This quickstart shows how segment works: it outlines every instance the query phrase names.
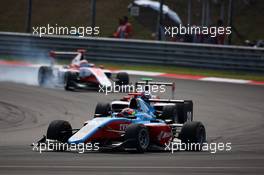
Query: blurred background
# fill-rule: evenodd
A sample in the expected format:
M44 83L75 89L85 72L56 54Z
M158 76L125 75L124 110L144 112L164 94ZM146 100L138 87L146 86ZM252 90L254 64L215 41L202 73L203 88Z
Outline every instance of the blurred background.
M133 28L133 35L129 38L140 39L157 40L157 27L159 23L159 16L149 12L148 8L138 7L140 8L130 8L135 5L134 0L62 0L12 0L0 0L1 4L0 9L0 31L19 32L29 32L29 26L46 26L47 24L65 26L90 26L94 25L100 27L100 37L113 37L113 33L115 33L119 25L119 19L127 16ZM160 0L156 1L163 4L178 15L183 25L210 26L216 26L220 19L223 26L232 26L232 40L230 43L226 37L224 44L247 45L253 46L257 44L261 48L261 41L264 37L263 27L264 27L264 0ZM192 42L192 41L184 39L180 42ZM164 14L164 19L166 18Z

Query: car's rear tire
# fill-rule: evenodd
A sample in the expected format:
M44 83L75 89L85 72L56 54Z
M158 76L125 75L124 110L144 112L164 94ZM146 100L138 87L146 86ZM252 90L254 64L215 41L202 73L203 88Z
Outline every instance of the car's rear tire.
M117 79L116 83L119 85L128 85L129 83L129 77L128 73L124 72L119 72L118 74L117 72L116 79Z
M76 88L77 74L73 72L67 72L65 73L64 82L64 89L67 91L71 91L75 89Z
M172 120L173 123L178 123L182 124L188 121L192 121L193 120L192 107L192 102L190 101L186 101L183 103L178 103L174 105L169 105L163 106L162 113L162 114L159 118L163 120L168 120L166 119Z
M166 120L172 120L173 123L177 123L178 119L177 113L177 109L175 105L165 105L164 107L163 105L163 110L161 116L160 115L159 119Z
M184 145L185 143L185 150L192 151L200 151L203 144L204 143L206 142L206 133L204 125L201 122L195 121L191 122L186 122L183 126L180 133L179 134L179 138Z
M97 104L95 109L95 113L94 117L105 117L109 115L111 111L111 107L109 103L105 102L100 102L98 103Z
M52 68L51 68L47 66L42 66L39 68L38 75L38 83L40 86L44 86L48 85L49 81L52 79L53 73Z
M125 149L130 152L140 153L144 153L148 148L150 144L150 139L148 130L146 127L146 126L139 124L131 124L126 128L125 135Z
M68 139L72 136L72 128L69 122L68 121L60 120L55 120L50 123L48 128L47 131L47 139L55 140L59 141L63 143L67 143Z

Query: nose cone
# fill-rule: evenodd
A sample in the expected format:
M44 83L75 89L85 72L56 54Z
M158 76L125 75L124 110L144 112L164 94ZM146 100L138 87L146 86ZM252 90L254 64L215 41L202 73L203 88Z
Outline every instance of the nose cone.
M101 118L95 118L89 121L88 122L88 123L77 132L68 139L68 143L73 143L75 144L88 142L86 141L89 139L95 134L99 131L99 129L103 127L113 120L112 118L107 117L103 117Z

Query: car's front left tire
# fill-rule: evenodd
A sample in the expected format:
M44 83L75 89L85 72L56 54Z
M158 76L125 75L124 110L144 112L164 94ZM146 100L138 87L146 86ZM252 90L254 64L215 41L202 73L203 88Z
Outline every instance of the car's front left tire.
M131 124L126 128L125 135L125 149L130 152L140 153L144 153L148 148L150 144L150 138L148 130L146 126L139 124Z
M61 120L53 120L49 125L47 131L47 139L56 140L63 143L67 143L68 139L72 136L72 128L71 124L67 121Z
M52 79L53 73L51 68L47 66L41 66L38 71L38 82L39 86L47 86L50 80Z

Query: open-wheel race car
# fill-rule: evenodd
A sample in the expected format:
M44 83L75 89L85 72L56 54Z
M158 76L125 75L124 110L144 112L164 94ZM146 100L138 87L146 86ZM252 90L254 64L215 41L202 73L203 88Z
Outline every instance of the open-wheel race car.
M112 82L114 82L119 85L124 85L129 84L129 75L125 72L118 72L114 78L112 72L106 69L102 66L96 67L95 64L88 62L85 58L85 50L80 50L73 52L51 51L50 56L53 63L49 66L40 66L38 73L38 82L40 86L48 86L52 85L59 86L63 86L65 90L84 89L98 89L99 86L104 87L110 87ZM66 56L73 55L74 57L69 65L63 66L54 65L54 58L59 55L62 55Z
M202 145L206 140L206 133L204 125L201 122L193 121L192 112L192 102L183 100L159 99L148 98L144 92L142 93L135 92L130 94L122 99L108 103L105 102L97 104L93 119L86 121L83 127L77 130L73 129L68 121L56 120L50 123L47 131L47 135L40 142L61 142L69 144L92 143L98 143L100 149L114 149L142 153L149 150L158 149L165 150L165 147L173 143L178 142L186 144ZM189 150L200 151L200 146L194 148L190 146L184 150Z

